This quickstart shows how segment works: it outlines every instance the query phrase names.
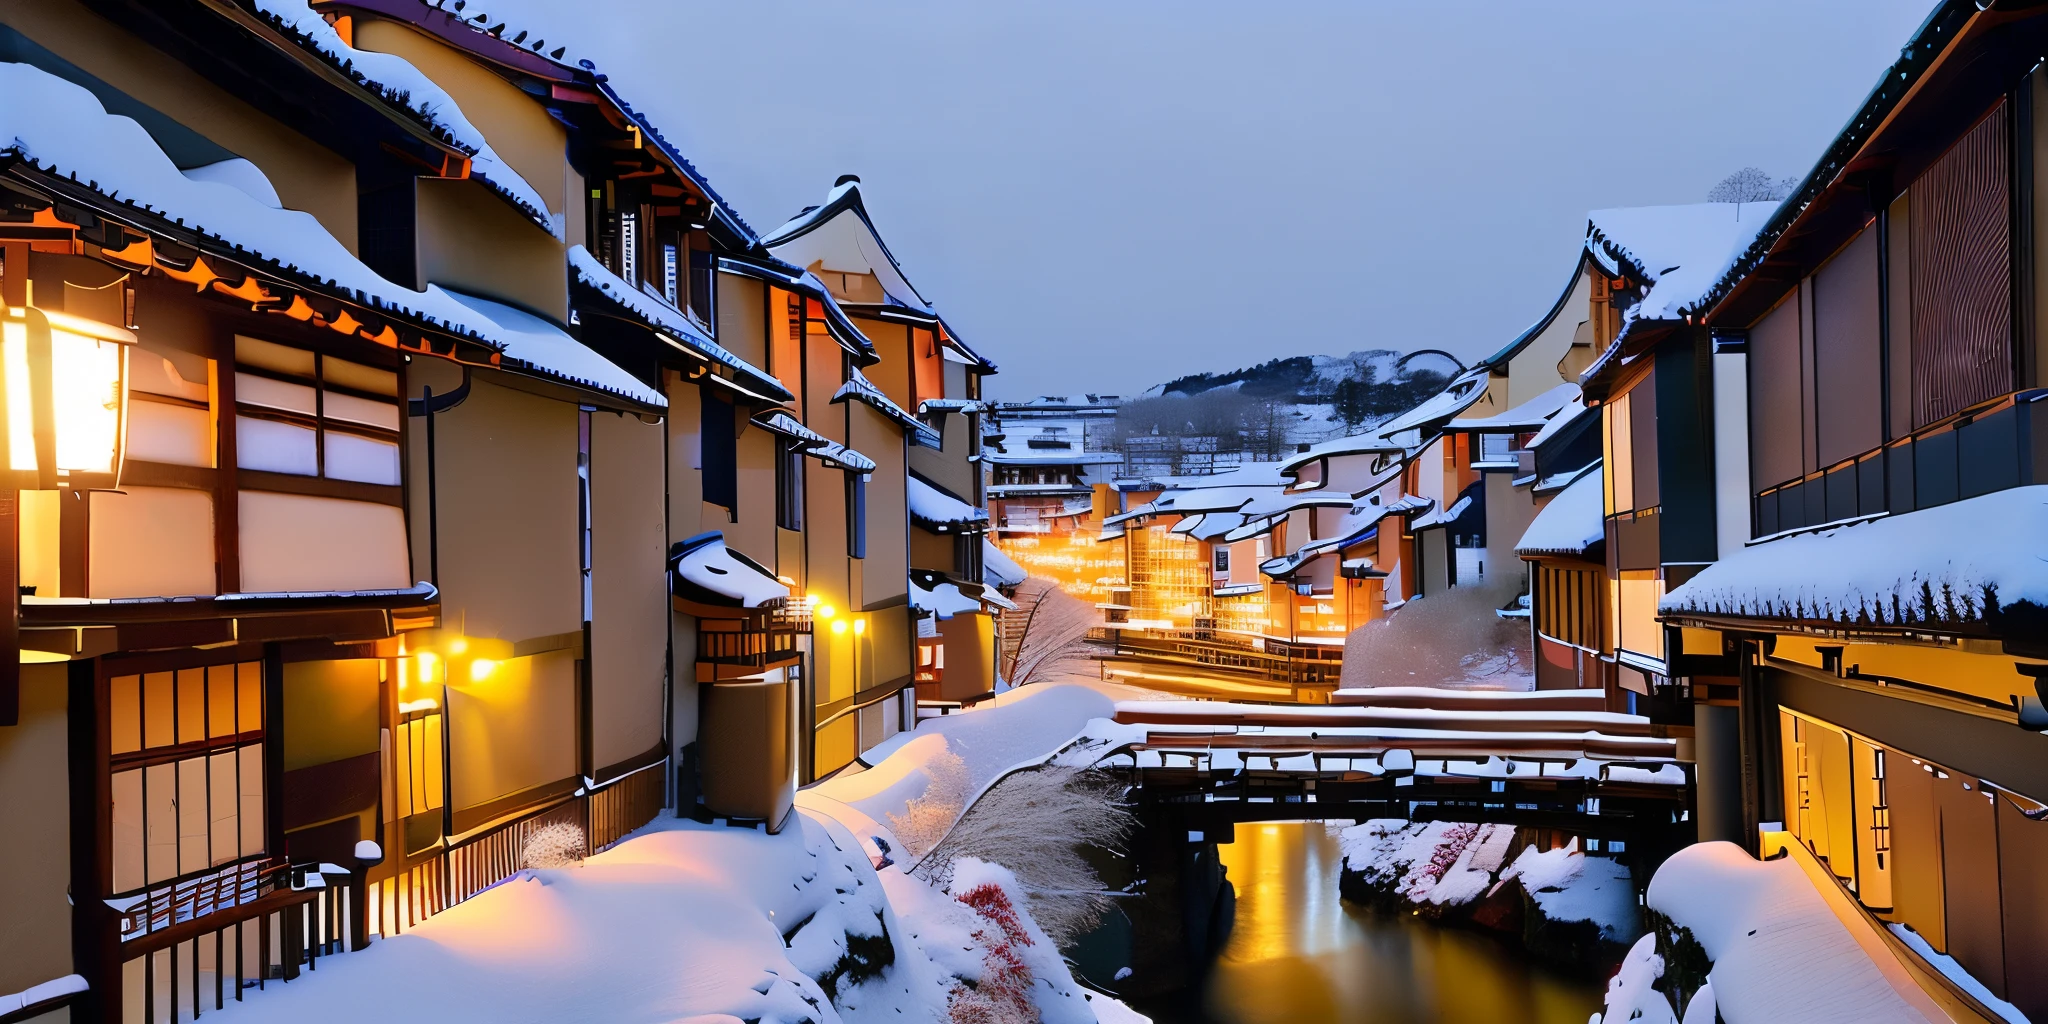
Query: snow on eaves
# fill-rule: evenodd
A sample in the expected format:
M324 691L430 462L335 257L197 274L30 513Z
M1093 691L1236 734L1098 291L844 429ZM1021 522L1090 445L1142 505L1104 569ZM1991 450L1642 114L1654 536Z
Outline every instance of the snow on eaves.
M503 346L504 359L517 362L542 375L617 395L654 408L666 408L665 398L549 321L505 304L429 284L429 291L444 294L472 312L472 323L480 320L490 325L489 335Z
M551 214L544 199L522 176L501 159L445 90L400 55L357 49L344 42L333 26L301 0L251 0L256 10L297 43L388 102L406 111L435 133L470 154L470 172L560 239L566 228L561 214Z
M1561 383L1520 405L1489 417L1465 418L1452 419L1448 429L1460 431L1485 432L1518 432L1543 429L1563 411L1579 401L1581 388L1575 383Z
M1703 299L1769 220L1779 204L1772 202L1713 203L1600 210L1590 213L1586 247L1596 257L1648 285L1648 291L1628 315L1629 319L1674 320L1698 311Z
M871 473L878 467L874 461L863 454L807 427L785 410L772 410L753 417L751 422L766 429L794 440L798 449L810 456L834 464L843 469L864 474Z
M569 248L569 265L578 281L598 291L611 301L630 312L657 331L673 336L679 345L744 377L748 390L773 401L790 401L794 398L778 380L719 345L685 315L673 307L644 293L610 271L580 243Z
M982 526L990 520L988 512L951 496L916 476L909 476L907 492L909 507L913 520L922 526L938 529Z
M81 87L26 64L0 63L0 94L9 98L0 108L0 158L17 157L45 173L65 177L116 203L153 215L221 245L224 253L255 266L270 266L342 297L460 334L482 338L474 312L439 290L415 291L385 279L359 261L310 214L271 207L236 185L196 179L181 172L141 126L128 117L108 114L95 96Z
M727 547L720 531L710 531L679 542L669 564L673 575L672 590L680 597L712 604L728 604L747 609L765 608L787 600L790 588L759 563Z
M912 286L874 227L864 205L858 179L849 176L833 187L822 204L806 209L762 237L762 244L778 257L801 267L823 266L827 271L874 274L890 304L931 313L932 305Z
M983 583L991 587L1013 587L1024 583L1029 577L1028 573L996 544L984 538L983 543Z
M902 426L927 447L937 449L944 444L938 433L897 404L863 375L859 369L850 367L848 379L832 396L831 401L837 403L851 399L863 402Z
M1575 396L1555 414L1551 416L1545 424L1525 446L1527 450L1535 451L1576 421L1588 411L1582 396Z
M2048 484L2004 490L1932 508L1750 545L1716 562L1663 598L1658 608L1662 613L1824 621L1871 626L1956 626L1993 623L2021 602L2048 608Z
M1520 555L1559 555L1582 556L1594 545L1604 541L1604 501L1603 470L1597 461L1540 510L1517 543L1516 552Z
M1486 394L1490 368L1482 366L1464 372L1452 381L1444 390L1380 426L1374 434L1384 439L1407 430L1420 428L1454 417L1475 403Z

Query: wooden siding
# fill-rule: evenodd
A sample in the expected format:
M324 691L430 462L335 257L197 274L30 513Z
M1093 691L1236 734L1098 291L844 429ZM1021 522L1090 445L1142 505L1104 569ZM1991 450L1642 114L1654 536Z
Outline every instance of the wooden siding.
M1925 425L2010 389L2012 383L2008 155L2005 103L2001 102L1911 185L1912 257L1912 358L1914 427Z

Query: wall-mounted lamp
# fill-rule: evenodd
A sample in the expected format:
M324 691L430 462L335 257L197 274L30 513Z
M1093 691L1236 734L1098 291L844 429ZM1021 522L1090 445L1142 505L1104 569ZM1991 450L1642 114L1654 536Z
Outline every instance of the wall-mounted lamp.
M0 317L0 423L0 457L7 472L0 482L0 578L9 592L0 622L0 649L20 649L18 530L19 490L54 490L63 485L110 488L118 485L126 423L128 347L137 343L134 333L122 328L25 304L21 305L6 303ZM22 655L0 656L0 727L19 721L19 677ZM13 297L15 280L5 290Z

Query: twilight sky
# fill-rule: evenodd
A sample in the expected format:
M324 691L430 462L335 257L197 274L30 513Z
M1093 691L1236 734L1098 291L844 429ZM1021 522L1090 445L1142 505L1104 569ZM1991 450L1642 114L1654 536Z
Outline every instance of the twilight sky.
M1218 0L1041 0L1000 4L951 0L687 0L486 0L489 11L592 60L676 142L748 221L763 232L821 198L839 173L858 173L877 225L913 281L1002 372L986 382L996 398L1085 391L1132 393L1183 373L1234 368L1282 355L1441 347L1469 362L1502 346L1555 302L1591 208L1697 202L1718 179L1746 164L1802 177L1932 6L1930 0L1662 0L1607 5L1574 0L1508 0L1452 5L1323 0L1248 5Z

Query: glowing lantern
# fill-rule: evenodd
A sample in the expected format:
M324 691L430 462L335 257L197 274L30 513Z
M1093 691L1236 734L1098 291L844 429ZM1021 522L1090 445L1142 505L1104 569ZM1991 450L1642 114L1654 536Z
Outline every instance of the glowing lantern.
M4 448L18 488L52 489L72 474L88 474L117 480L121 465L126 415L127 351L137 338L125 329L61 313L14 306L0 322L0 392L5 395Z

